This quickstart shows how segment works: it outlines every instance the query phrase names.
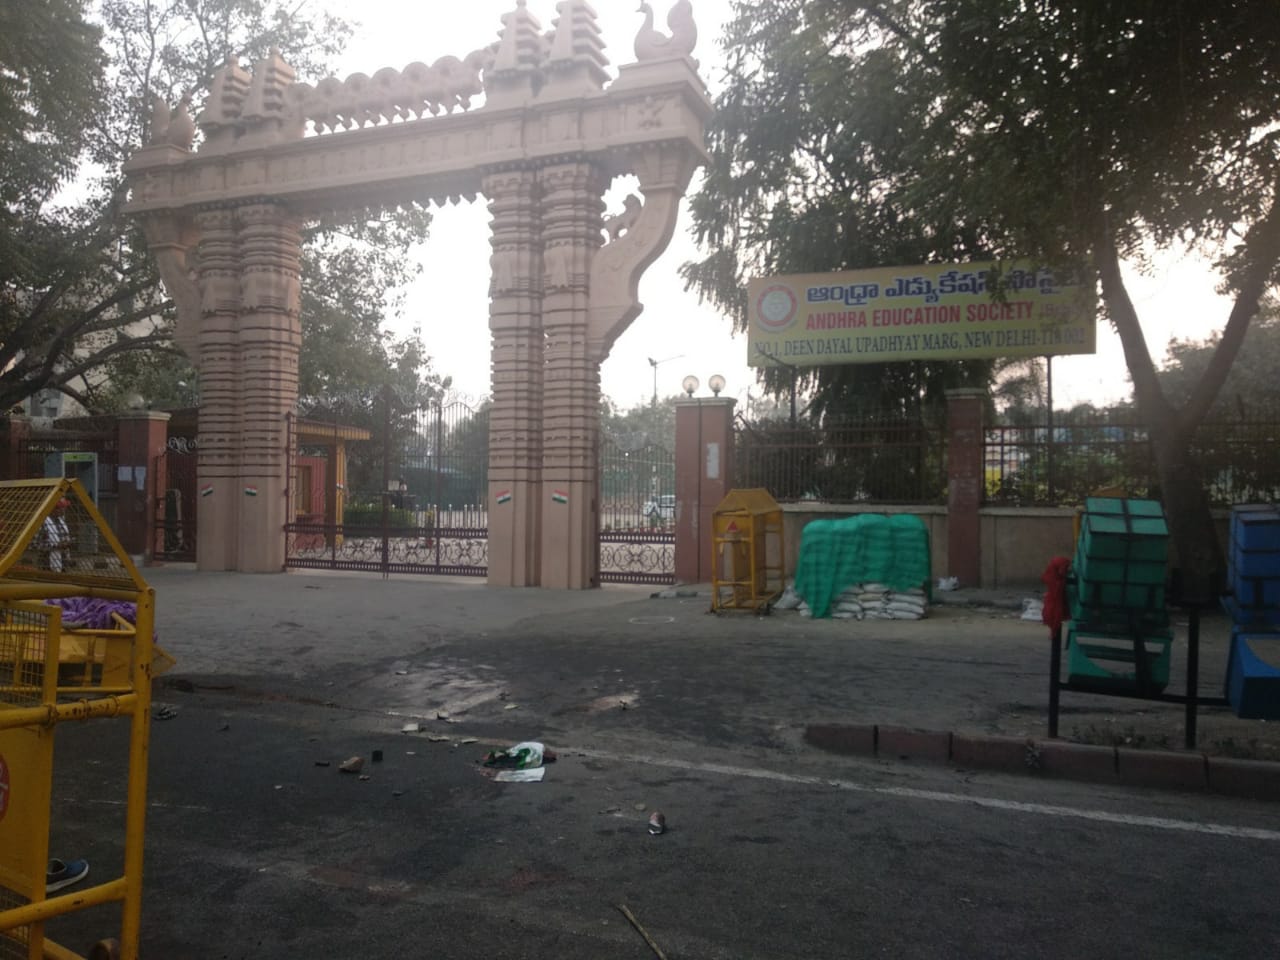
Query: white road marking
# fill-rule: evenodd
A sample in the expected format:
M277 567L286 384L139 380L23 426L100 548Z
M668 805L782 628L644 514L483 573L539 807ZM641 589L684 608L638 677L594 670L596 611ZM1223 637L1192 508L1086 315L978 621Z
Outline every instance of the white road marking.
M587 748L568 747L559 749L562 754L578 753L591 758L664 767L689 771L813 786L825 786L840 790L980 807L1036 815L1079 819L1106 823L1226 837L1280 842L1280 831L1258 828L1192 821L1056 805L1024 802L986 796L961 794L904 787L878 786L849 780L792 774L766 769L687 761L671 758L621 754Z

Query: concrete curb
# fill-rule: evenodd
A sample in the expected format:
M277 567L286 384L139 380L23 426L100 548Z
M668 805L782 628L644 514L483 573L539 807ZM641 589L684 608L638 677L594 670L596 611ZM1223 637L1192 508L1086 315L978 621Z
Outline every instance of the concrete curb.
M984 769L1042 777L1217 794L1255 800L1280 800L1280 763L1211 756L1202 753L1128 749L1051 739L1020 738L930 731L880 725L814 724L806 727L803 740L817 748L844 755L949 764L970 769Z

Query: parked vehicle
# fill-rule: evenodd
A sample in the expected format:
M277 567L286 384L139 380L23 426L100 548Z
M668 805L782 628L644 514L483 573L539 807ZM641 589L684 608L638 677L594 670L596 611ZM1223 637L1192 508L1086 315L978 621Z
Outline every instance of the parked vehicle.
M664 494L652 498L645 503L642 512L649 521L654 523L674 520L676 499L674 494Z

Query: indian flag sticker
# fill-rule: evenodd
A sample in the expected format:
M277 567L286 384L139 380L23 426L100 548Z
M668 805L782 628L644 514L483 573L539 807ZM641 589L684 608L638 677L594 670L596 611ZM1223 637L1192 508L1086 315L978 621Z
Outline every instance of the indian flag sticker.
M569 498L567 492L560 490L553 490L551 498L554 503L561 504L567 504Z
M496 496L496 503L502 505L511 502L512 498L512 494L510 490L505 490L497 492Z
M213 494L214 489L212 484L203 484L200 488L200 497L207 497Z
M246 485L244 488L244 492L246 496L256 497L258 494L258 487L251 485Z

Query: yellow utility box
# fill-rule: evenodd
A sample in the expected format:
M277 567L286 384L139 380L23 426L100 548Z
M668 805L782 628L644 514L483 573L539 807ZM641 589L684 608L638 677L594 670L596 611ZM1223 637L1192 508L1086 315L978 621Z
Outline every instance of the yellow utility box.
M140 921L144 822L152 676L173 662L154 645L154 596L78 480L50 479L0 482L0 957L67 960L78 955L45 938L45 923L62 914L107 903L121 904L120 936L95 944L92 955L136 959ZM126 788L122 874L52 896L46 896L55 736L59 723L127 716L130 726L128 754L118 766Z
M712 610L733 609L764 610L781 595L783 588L783 517L781 507L765 489L732 489L713 512Z

